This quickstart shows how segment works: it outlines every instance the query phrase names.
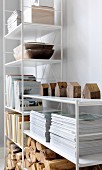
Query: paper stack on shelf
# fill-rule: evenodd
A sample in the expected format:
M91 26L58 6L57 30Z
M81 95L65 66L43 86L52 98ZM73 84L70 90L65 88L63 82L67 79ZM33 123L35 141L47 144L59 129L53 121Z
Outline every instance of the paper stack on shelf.
M38 135L44 139L45 139L46 142L49 142L50 140L50 133L49 131L51 123L51 115L52 111L45 111L39 112L31 111L30 116L30 130L33 134L33 132Z
M8 17L7 23L8 33L12 32L21 22L21 11L15 10L9 18Z
M20 111L22 106L22 76L20 75L6 75L6 103L7 107L11 107L12 108ZM32 75L24 75L24 90L23 94L40 94L40 82L37 82L35 77ZM24 109L25 111L34 109L37 110L41 109L42 107L42 101L40 100L38 100L30 98L24 98Z
M79 155L81 156L93 154L100 153L102 153L102 135L98 134L102 132L102 115L98 115L89 113L81 113L79 119ZM53 145L57 147L61 147L65 152L69 151L71 156L76 155L76 122L75 115L64 114L60 112L59 114L55 114L55 113L51 115L52 118L50 130L50 138L51 145Z

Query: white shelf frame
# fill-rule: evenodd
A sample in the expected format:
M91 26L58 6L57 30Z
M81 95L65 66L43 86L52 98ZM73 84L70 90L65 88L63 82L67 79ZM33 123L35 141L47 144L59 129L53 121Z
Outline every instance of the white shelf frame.
M21 40L21 36L22 24L24 27L24 32L25 38L29 38L31 37L29 36L26 37L26 33L30 32L34 31L34 28L36 32L37 31L39 33L38 37L41 37L41 33L42 35L43 36L56 31L61 30L61 26L53 25L42 24L32 23L26 23L24 22L22 23L19 25L18 25L16 29L15 29L11 32L4 36L6 40L7 39L12 39ZM33 36L34 34L34 32L33 32Z
M4 67L4 86L5 84L5 78L6 68L16 67L20 67L21 68L22 78L22 90L23 92L24 87L23 74L24 76L24 68L27 67L36 67L41 65L60 64L61 68L61 80L62 80L63 56L63 19L63 9L62 11L63 5L63 0L59 0L61 1L61 25L49 25L45 24L29 23L24 23L23 12L22 13L22 23L14 30L6 35L5 34L5 26L7 25L5 19L6 17L5 12L7 12L10 10L5 10L5 4L6 0L4 0L3 3L3 10L4 16L3 21L4 19L3 26L4 30L3 34L4 40L3 49L4 59L3 63ZM36 30L38 33L37 38L48 34L53 32L60 31L61 39L61 46L60 44L61 52L61 60L24 60L23 57L24 52L22 47L22 59L17 61L12 61L8 63L4 62L6 61L5 59L6 53L7 55L5 48L5 41L10 39L11 40L21 40L21 44L25 43L24 42L32 37L32 33L31 36L28 34L26 33L32 32L33 30L33 36L37 37L36 36ZM5 96L4 99L4 113L5 115L5 111L8 110L16 112L21 114L22 116L22 147L20 146L11 139L9 139L15 143L15 144L21 148L22 148L22 162L24 163L24 144L23 140L24 130L24 117L25 113L24 112L24 108L22 107L22 111L19 111L6 106L5 103ZM21 0L21 11L24 11L24 0ZM6 135L4 135L4 148L6 148ZM4 131L6 128L6 119L4 119ZM23 93L22 94L22 106L23 104L24 100L23 95ZM5 149L4 158L5 160L6 151ZM26 170L28 169L24 168L24 164L22 169L26 169ZM5 95L5 91L4 89L4 93ZM6 118L6 114L4 117ZM6 167L6 163L5 161L5 165ZM34 31L35 29L35 33Z
M79 170L80 167L92 166L95 165L102 164L102 153L98 154L83 156L84 157L79 157L79 108L85 106L102 106L102 99L84 99L80 98L78 99L62 97L57 97L45 96L29 95L22 95L25 97L30 97L38 99L47 100L45 101L59 102L69 104L75 105L75 111L76 127L76 157L75 159L73 154L73 156L70 156L70 153L66 154L63 150L62 152L61 149L57 149L57 148L50 145L50 143L46 142L40 137L35 134L34 134L29 131L24 131L25 134L36 140L50 149L67 159L74 163L76 166L76 170ZM102 133L97 133L95 135L102 134ZM85 136L89 136L89 134L85 134L87 135L82 135ZM90 134L91 136L95 134Z
M22 149L22 146L21 146L12 139L10 138L6 135L4 136L6 137L15 144L21 149Z
M43 24L39 24L35 23L35 24L28 23L24 23L23 14L22 17L22 23L14 30L6 35L5 34L5 0L2 2L4 3L3 7L4 15L3 21L4 25L3 33L4 37L3 48L4 57L3 55L4 61L4 71L3 69L4 77L5 77L5 68L8 67L8 68L15 67L21 67L22 77L22 92L24 88L23 74L24 76L24 67L27 67L29 64L29 67L35 67L40 65L55 64L61 64L61 81L63 81L63 11L61 8L61 26L51 25ZM17 61L13 61L5 64L5 40L9 39L14 40L21 40L22 45L23 44L26 38L27 39L32 37L25 34L30 31L34 31L34 30L38 32L38 37L46 35L53 32L60 31L61 33L61 60L24 60L22 55L22 59ZM76 170L79 170L79 167L91 166L93 165L102 164L102 154L97 154L81 157L79 157L79 107L88 106L101 106L102 104L102 99L98 100L77 99L64 98L45 96L25 95L22 94L22 102L24 97L30 97L38 99L40 99L48 101L63 103L75 105L75 109L76 127L76 158L73 157L75 156L70 156L69 154L65 154L65 152L60 150L55 147L53 147L38 136L37 136L34 134L30 133L30 131L24 131L23 127L22 129L22 136L25 134L31 137L57 153L76 164ZM21 113L22 115L22 124L24 128L24 118L25 112L24 114L24 109L22 106L22 111L20 112L16 110L9 107L5 106L5 95L4 98L4 113L6 109L16 112ZM22 139L22 147L20 146L11 139L9 139L15 143L15 144L21 148L22 148L22 160L24 160L24 155L23 136ZM24 11L24 4L23 6L24 0L21 0L22 11ZM6 140L4 136L4 145L6 149ZM4 118L4 120L4 132L5 130L6 123ZM63 9L63 0L61 0L61 5ZM24 53L23 48L22 50L22 54ZM5 78L4 79L4 87L5 85Z
M44 65L49 64L60 64L61 62L61 60L46 60L42 59L44 60L40 59L42 60L38 59L21 59L19 60L10 62L5 64L5 67L21 67L22 62L24 65L24 67L35 67Z
M25 134L30 137L34 139L43 145L52 150L63 157L69 160L75 164L76 164L76 160L74 154L72 157L69 153L67 154L65 153L66 151L59 149L54 146L52 146L49 142L45 142L45 140L39 136L35 134L30 132L30 130L26 130L25 132L24 130L24 134ZM79 163L77 168L82 167L91 166L99 164L102 164L102 153L98 154L97 154L85 156L79 158Z
M87 106L98 106L102 105L102 99L90 99L76 98L71 98L63 97L59 97L45 96L35 95L31 94L33 95L23 95L23 97L28 97L38 99L50 101L54 102L58 102L63 103L76 105L76 101L79 108L80 105L80 107Z
M4 109L9 110L13 112L18 112L16 113L22 114L22 111L17 110L7 106L4 107L6 108ZM25 115L29 115L31 113L29 111L25 111L24 114Z

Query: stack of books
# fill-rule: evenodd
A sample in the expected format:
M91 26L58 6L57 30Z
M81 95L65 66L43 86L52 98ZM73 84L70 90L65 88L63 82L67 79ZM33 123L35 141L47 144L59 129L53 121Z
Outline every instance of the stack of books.
M51 123L51 115L52 111L51 110L49 111L43 111L41 112L31 111L30 116L30 132L34 133L35 134L36 134L41 137L47 142L51 141L50 140L50 133L49 131Z
M8 19L7 21L7 25L8 33L12 32L21 22L21 11L15 10L12 14Z
M18 113L12 112L6 112L6 135L10 140L11 138L13 142L18 143L21 147L22 145L22 115ZM25 117L24 115L24 130L29 130L30 128L30 116L26 115ZM24 145L26 145L27 141L26 134L24 137Z
M6 75L6 103L7 107L10 107L19 111L23 110L22 109L22 76L20 75ZM32 75L24 75L24 81L23 86L24 84L23 93L24 95L29 94L27 95L32 94L36 94L36 95L40 94L40 85L41 83L36 81L36 78ZM38 110L42 108L42 101L40 100L38 100L30 98L24 98L24 102L23 107L24 107L24 111L33 110L31 109Z
M102 153L102 135L100 135L102 131L102 115L87 113L80 113L79 120L79 155L82 156L94 154L98 153ZM76 122L75 115L71 115L62 113L61 112L58 114L53 113L51 116L52 118L50 130L50 138L51 145L55 146L55 147L64 149L64 152L66 149L66 153L70 153L71 156L76 155Z

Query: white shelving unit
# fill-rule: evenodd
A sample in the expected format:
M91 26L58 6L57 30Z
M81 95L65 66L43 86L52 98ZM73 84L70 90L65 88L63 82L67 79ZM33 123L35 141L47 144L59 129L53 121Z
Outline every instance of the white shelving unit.
M6 9L7 5L6 4L6 0L3 1L4 5L4 10L3 8L4 14L4 49L4 79L4 87L5 85L5 76L11 68L16 69L20 69L22 76L22 92L23 92L24 86L24 82L23 78L24 74L24 69L27 67L31 68L35 67L36 69L36 75L34 76L37 76L37 66L50 65L58 64L60 65L61 75L61 81L63 80L62 78L63 52L63 5L63 0L57 0L57 2L60 2L61 6L60 16L61 24L59 25L52 25L33 23L25 23L23 19L24 7L24 0L21 0L19 5L20 5L22 13L22 23L14 29L11 33L7 33L5 28L7 27L6 21L8 12L10 14L12 10L10 9ZM36 135L37 134L32 133L28 130L24 131L24 115L29 115L29 112L25 112L23 107L22 106L22 111L17 110L7 106L6 105L5 95L4 96L4 113L8 110L19 113L22 115L22 127L23 125L22 132L22 147L11 139L10 140L16 144L16 145L22 149L22 162L24 162L24 145L23 140L24 134L28 135L29 136L60 155L65 158L76 164L76 170L79 170L79 167L84 167L93 165L102 164L102 153L80 157L79 156L79 109L80 107L89 106L102 106L102 99L100 100L96 100L78 99L64 98L47 96L29 95L23 95L23 93L22 94L22 101L24 101L24 97L29 98L39 99L43 101L47 101L59 103L63 103L71 105L73 105L75 109L76 131L76 156L71 154L68 150L66 151L60 148L57 148L49 143L44 141L41 137ZM14 42L16 40L21 42L18 42L22 44L28 40L32 40L32 36L34 40L37 34L37 39L41 38L46 35L47 36L51 33L57 33L55 32L60 32L60 38L61 36L60 45L61 59L59 60L55 59L45 60L23 59L23 55L22 55L22 59L16 61L14 60L10 61L12 62L7 62L7 56L8 54L13 55L13 52L6 51L6 41L10 41ZM6 151L6 140L7 136L4 137L4 143L5 149ZM4 123L4 130L6 126L6 113L4 117L5 118ZM26 170L23 165L22 169ZM89 134L84 135L88 137ZM23 48L22 50L22 54L23 54ZM5 156L6 156L6 152L5 151ZM102 133L99 134L102 135Z
M21 146L10 138L8 136L7 138L15 144L21 149L22 149L22 146Z
M34 59L36 60L32 59L33 60L28 59L25 59L21 60L15 61L8 63L7 64L6 62L5 67L21 67L21 63L23 63L24 67L35 67L44 65L49 64L58 64L59 63L60 65L61 61L62 60L40 60Z
M35 134L30 132L31 131L28 130L24 131L25 134L34 139L43 145L52 150L63 157L69 160L75 164L76 164L76 160L74 156L73 157L71 156L69 150L68 152L67 150L68 154L64 153L67 151L65 150L61 150L61 148L59 148L59 149L53 146L51 146L49 142L45 142L44 139L43 139ZM84 167L91 166L99 164L102 164L102 152L101 154L97 154L85 156L79 158L79 162L78 167Z
M63 103L72 104L76 104L76 102L78 102L78 106L93 106L102 105L102 99L92 99L94 100L89 99L77 98L71 98L61 97L47 96L33 95L34 94L30 95L24 95L24 97L29 97L38 99L50 101Z
M24 33L23 31L24 37L24 39L28 39L32 38L32 34L34 36L37 34L38 37L40 37L56 31L61 30L61 26L52 25L40 24L27 23L23 23ZM9 33L6 35L5 36L6 39L16 39L21 40L21 34L22 24L19 25L19 26L10 33ZM30 31L30 35L29 33Z
M16 112L22 114L22 111L17 110L10 107L5 106L5 109L9 110L13 112ZM25 110L24 115L29 115L30 113L26 111Z
M58 10L58 13L60 13L60 24L51 25L45 24L32 23L28 23L24 22L24 15L23 17L25 7L24 4L24 0L19 1L15 1L15 2L12 0L12 6L9 5L9 0L4 0L3 3L3 17L4 15L3 22L3 27L4 33L3 31L4 39L3 47L4 71L4 87L5 85L5 75L10 73L13 74L13 73L12 69L21 72L22 78L22 92L23 92L24 86L24 71L26 67L33 68L35 68L35 75L37 78L37 67L40 66L45 66L45 67L49 65L50 66L58 64L60 66L61 74L61 80L62 78L63 50L63 42L62 38L63 32L63 16L62 11L63 5L63 0L55 0L53 1L57 1L58 4L60 4L60 10ZM13 48L17 46L20 44L24 44L24 42L31 41L39 41L40 38L42 43L42 37L47 36L50 34L54 34L54 38L53 43L49 41L49 43L54 45L55 45L54 39L55 40L56 39L56 35L58 31L60 38L60 40L59 45L57 41L57 47L58 45L60 49L60 56L57 57L61 59L51 59L47 60L41 59L23 59L23 56L24 52L22 47L22 59L15 61L17 60L13 59ZM5 151L4 155L6 158L6 139L8 139L15 143L16 145L22 149L22 169L28 170L24 168L24 145L23 141L24 135L24 117L25 115L29 115L30 112L25 112L23 106L21 111L12 108L7 106L6 103L6 99L5 94L6 96L6 92L4 89L4 119L4 132L6 135L6 116L5 112L7 111L20 113L22 116L22 148L18 143L14 142L11 138L8 138L5 134L4 137L4 143ZM16 8L16 10L21 10L22 12L21 17L22 23L15 28L12 32L8 33L7 30L7 20L8 18ZM24 100L23 97L23 93L22 94L22 104ZM11 47L11 41L13 45L12 49ZM9 54L11 58L9 62ZM15 42L17 42L17 45L15 46ZM44 77L39 78L42 80L43 78ZM6 160L5 162L5 168L6 166ZM45 71L47 69L44 69L44 73ZM34 74L34 72L31 73ZM10 45L10 50L9 48Z
M79 135L79 109L80 107L89 106L102 106L102 99L97 99L93 100L89 99L78 99L59 97L42 96L32 95L24 95L24 97L30 97L38 99L46 100L48 101L64 103L68 104L73 105L75 106L75 110L76 126L76 158L75 155L70 154L70 150L69 152L68 149L66 154L66 150L64 150L58 147L57 148L49 143L44 141L41 137L36 135L37 134L32 133L29 131L24 131L25 134L36 140L45 146L57 153L63 157L69 160L75 164L76 164L76 170L79 170L80 167L84 167L96 165L102 164L102 153L89 155L85 156L83 156L79 157L79 137L83 136L86 137L96 135L102 135L102 133Z

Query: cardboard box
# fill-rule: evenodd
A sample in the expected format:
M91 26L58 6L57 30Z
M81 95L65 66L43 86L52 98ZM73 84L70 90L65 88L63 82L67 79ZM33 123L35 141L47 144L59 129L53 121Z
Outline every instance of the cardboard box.
M80 87L79 83L75 82L71 82L67 84L67 97L72 98L81 98L81 85Z
M33 23L45 24L54 25L54 8L50 7L35 6L32 6L32 7L25 10L24 15L24 22Z

